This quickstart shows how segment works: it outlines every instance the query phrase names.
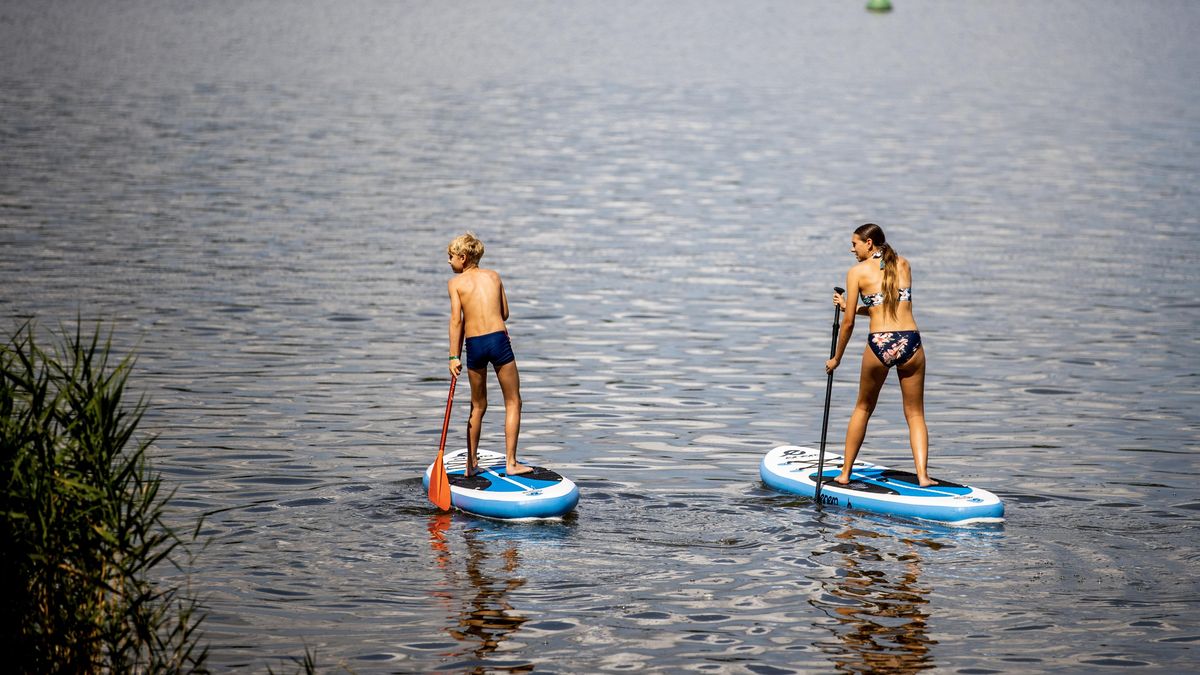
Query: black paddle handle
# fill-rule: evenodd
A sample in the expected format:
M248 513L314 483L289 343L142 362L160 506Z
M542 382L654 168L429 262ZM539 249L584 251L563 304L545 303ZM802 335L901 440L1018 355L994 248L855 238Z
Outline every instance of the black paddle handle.
M818 462L818 469L814 497L817 508L821 508L821 493L823 474L824 457L826 442L833 381L833 372L829 372L827 380L827 385ZM835 355L840 326L840 306L836 305L832 327L832 336L830 358L832 359ZM844 296L845 289L834 286L835 292Z
M832 328L833 328L833 339L831 345L830 358L834 357L836 353L836 347L840 326L840 307L835 305L835 311ZM839 294L845 296L845 289L835 286L834 291Z
M839 316L840 310L840 306L835 306L835 311L833 323L833 340L831 347L830 358L833 358L836 352L836 341L840 326ZM834 291L839 294L845 296L845 289L835 286Z

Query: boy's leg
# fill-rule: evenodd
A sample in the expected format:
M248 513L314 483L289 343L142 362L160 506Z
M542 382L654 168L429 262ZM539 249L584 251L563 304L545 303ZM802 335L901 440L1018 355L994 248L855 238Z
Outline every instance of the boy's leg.
M509 475L518 475L532 471L532 467L526 466L517 462L516 458L518 439L520 427L521 404L519 377L516 361L514 360L496 368L497 377L503 393L505 408L506 472Z
M482 420L487 407L487 391L486 386L487 372L486 367L478 369L467 369L471 391L471 406L468 421L467 437L468 451L466 475L474 475L477 465L477 453L481 432Z

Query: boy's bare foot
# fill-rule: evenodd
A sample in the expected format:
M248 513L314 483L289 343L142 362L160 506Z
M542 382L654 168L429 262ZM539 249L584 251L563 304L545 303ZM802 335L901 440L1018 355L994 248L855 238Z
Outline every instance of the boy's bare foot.
M529 473L535 470L534 467L523 465L519 463L510 463L506 465L506 475L511 476L516 476Z
M927 478L921 479L919 478L918 482L921 487L927 487L941 484L939 482L933 479Z
M832 480L840 485L848 485L851 481L851 477L844 477L839 475Z
M476 471L476 461L473 457L468 456L466 463L466 467L464 473L465 476L468 477L475 475Z

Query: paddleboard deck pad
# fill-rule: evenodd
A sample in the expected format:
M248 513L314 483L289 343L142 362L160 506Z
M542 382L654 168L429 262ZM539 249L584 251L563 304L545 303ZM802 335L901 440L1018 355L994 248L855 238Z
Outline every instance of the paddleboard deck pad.
M477 451L478 463L476 475L465 476L467 451L463 449L445 454L443 461L450 482L452 506L466 512L485 517L503 519L558 518L575 508L579 499L579 488L569 479L548 468L537 467L531 472L515 476L507 476L505 458L503 454L482 450ZM433 464L425 471L423 483L428 490Z
M821 491L822 504L960 525L1003 521L1004 505L996 495L985 490L936 478L937 485L921 487L915 474L861 461L855 462L849 484L844 486L832 480L841 472L842 456L825 452ZM815 498L819 450L791 445L775 447L764 456L760 465L760 475L764 483L775 489Z

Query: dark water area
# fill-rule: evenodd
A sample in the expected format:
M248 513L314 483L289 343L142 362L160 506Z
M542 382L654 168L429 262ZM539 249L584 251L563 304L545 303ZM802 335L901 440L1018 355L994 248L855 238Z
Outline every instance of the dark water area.
M147 397L155 463L177 492L173 511L182 524L208 514L190 582L205 599L212 665L220 672L287 671L308 646L323 672L1184 672L1200 663L1200 489L1200 331L1200 88L1200 5L1190 2L933 2L898 0L890 15L868 14L861 3L659 3L10 0L0 5L0 315L11 330L31 317L44 329L102 320L122 353L137 353L132 385ZM762 486L757 462L775 444L819 442L833 286L844 281L852 228L876 221L914 266L914 307L929 361L926 398L933 475L990 489L1007 502L1004 525L959 529L827 509ZM521 456L568 474L582 487L578 511L560 522L513 524L435 512L419 480L436 451L446 393L446 242L470 228L489 246L483 263L505 276L524 399ZM871 424L862 458L903 469L912 466L897 385L890 381ZM853 357L835 381L829 439L837 452L858 384ZM484 446L502 445L501 401L494 385ZM463 446L468 389L459 386L450 446Z

